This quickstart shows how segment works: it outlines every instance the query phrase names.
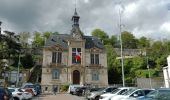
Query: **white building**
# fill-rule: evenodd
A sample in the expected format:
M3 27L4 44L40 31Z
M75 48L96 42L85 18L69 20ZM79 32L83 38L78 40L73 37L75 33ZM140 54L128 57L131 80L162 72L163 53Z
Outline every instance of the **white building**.
M167 60L168 66L163 68L164 79L165 85L166 88L170 88L170 54L167 58Z

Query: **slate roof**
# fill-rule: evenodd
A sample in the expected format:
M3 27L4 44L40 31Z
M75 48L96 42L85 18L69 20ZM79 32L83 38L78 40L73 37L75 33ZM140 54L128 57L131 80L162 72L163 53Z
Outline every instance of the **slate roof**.
M104 49L104 46L101 40L96 37L90 36L84 36L85 41L86 39L85 48L88 49L96 47L102 49Z
M48 38L46 42L45 47L49 47L55 45L59 45L63 47L64 48L68 48L68 44L67 41L69 41L70 37L70 35L68 34L58 34L56 35L52 35ZM85 49L88 49L96 47L97 48L104 49L104 46L101 40L96 37L90 36L83 36L83 37L86 41L85 45Z
M46 42L45 47L47 47L55 45L59 45L63 47L64 48L68 48L68 43L67 42L70 37L70 35L66 34L59 34L55 35L52 35L48 38Z

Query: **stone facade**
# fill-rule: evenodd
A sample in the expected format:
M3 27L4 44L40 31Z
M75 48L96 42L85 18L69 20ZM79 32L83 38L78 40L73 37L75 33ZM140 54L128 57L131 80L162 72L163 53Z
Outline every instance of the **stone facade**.
M42 79L41 83L43 92L44 91L49 92L53 90L54 89L52 88L57 86L59 89L61 85L78 84L82 85L86 84L90 84L94 86L107 86L108 84L107 60L107 58L106 51L102 42L98 38L91 36L84 36L80 30L79 27L79 17L75 9L75 13L73 17L72 16L73 24L71 34L65 34L51 35L47 41L43 50L43 58L42 75ZM78 54L79 58L76 58Z

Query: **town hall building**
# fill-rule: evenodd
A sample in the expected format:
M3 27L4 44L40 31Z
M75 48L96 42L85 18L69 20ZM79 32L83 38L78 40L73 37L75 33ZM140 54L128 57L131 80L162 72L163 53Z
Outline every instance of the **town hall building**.
M106 50L102 42L99 38L91 36L85 36L81 31L79 25L79 18L80 18L77 13L76 8L74 14L72 18L73 23L72 28L70 34L54 34L49 37L43 49L43 55L42 74L42 78L41 83L43 92L44 91L52 91L54 87L61 87L62 85L77 84L83 85L86 84L91 84L91 85L100 87L109 85L108 84L108 80L107 63L107 57Z

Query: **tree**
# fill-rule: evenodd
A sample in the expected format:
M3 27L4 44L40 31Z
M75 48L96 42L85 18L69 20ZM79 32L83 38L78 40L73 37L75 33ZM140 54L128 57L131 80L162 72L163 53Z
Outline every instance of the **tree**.
M34 32L33 43L32 42L33 47L40 47L44 46L44 41L45 43L44 39L45 40L40 32Z
M94 29L92 32L92 36L98 37L99 38L103 41L104 45L111 43L109 41L109 37L106 32L105 32L100 29Z
M156 67L158 70L162 70L163 67L167 66L167 58L166 60L167 56L168 55L162 55L162 56L157 58L156 61Z
M29 43L29 39L31 39L31 33L27 32L21 32L20 34L19 32L20 42L23 48L27 48Z
M136 37L132 36L134 35L129 32L125 31L123 32L122 33L122 42L123 48L130 49L136 49L137 47L137 41L138 43L137 39L134 38Z
M47 39L49 38L51 34L54 34L51 32L43 32L43 36L46 40Z
M138 39L138 48L140 48L141 49L150 47L150 40L149 40L145 37L140 37L142 38Z
M21 58L21 63L23 67L27 69L28 68L29 68L33 67L34 63L33 59L31 54L26 54L25 56Z
M120 60L116 60L116 56L117 56L116 52L114 50L112 45L105 45L106 50L107 52L107 56L108 70L108 78L109 84L120 84L121 82L121 67Z
M118 45L118 40L116 36L114 35L112 35L110 39L110 43L114 48L117 47L121 47L119 46Z

